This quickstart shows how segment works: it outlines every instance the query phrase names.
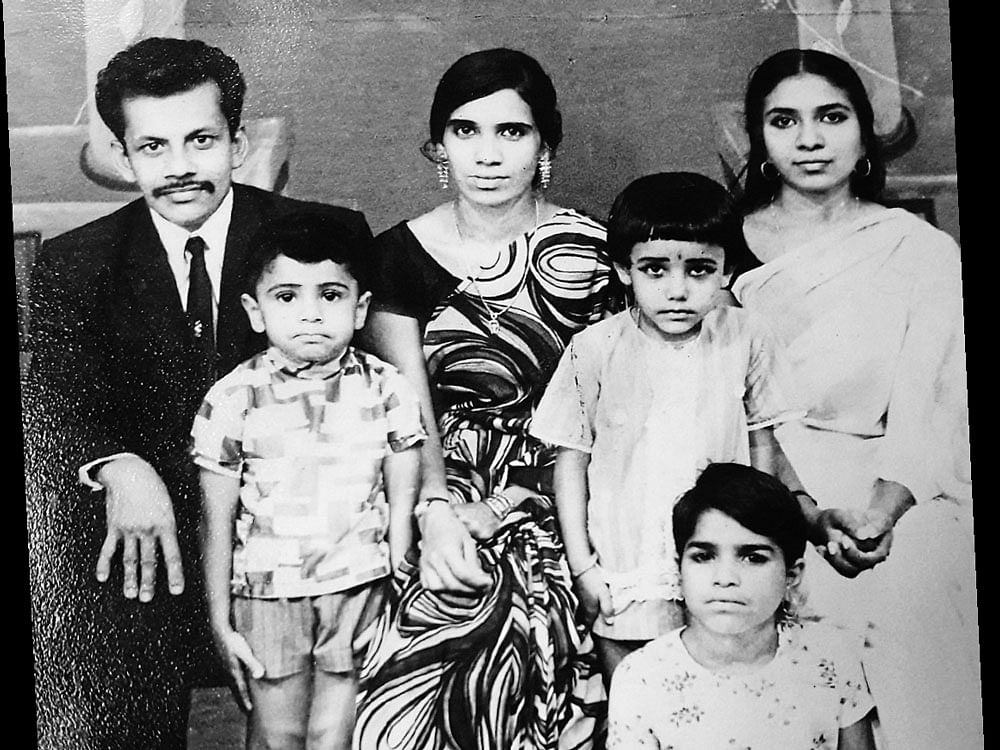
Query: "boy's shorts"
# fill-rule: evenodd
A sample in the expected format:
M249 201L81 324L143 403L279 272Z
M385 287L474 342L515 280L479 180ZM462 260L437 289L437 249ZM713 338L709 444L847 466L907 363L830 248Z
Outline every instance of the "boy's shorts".
M366 651L367 639L361 640L364 630L377 619L386 604L388 582L384 579L341 592L317 596L286 599L233 598L233 612L235 628L247 641L254 655L265 667L264 679L278 679L312 668L326 672L341 674L353 673L359 668Z

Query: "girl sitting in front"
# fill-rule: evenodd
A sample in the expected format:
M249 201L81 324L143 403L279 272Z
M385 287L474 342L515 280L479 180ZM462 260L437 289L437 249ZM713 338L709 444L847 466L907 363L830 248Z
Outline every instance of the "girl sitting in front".
M830 626L796 621L789 607L802 574L807 528L799 503L777 479L756 469L738 464L712 464L673 508L673 537L680 554L681 579L688 624L657 639L621 661L610 687L608 748L671 748L675 750L703 750L707 748L845 750L874 750L871 722L874 707L860 661L843 633Z
M635 306L576 334L566 350L532 420L531 434L558 448L555 471L556 503L570 571L608 681L622 656L682 624L679 578L670 530L672 505L709 462L738 461L779 473L789 486L801 489L771 433L774 427L801 415L791 410L769 336L757 318L742 309L719 304L732 269L745 250L741 226L730 195L721 185L697 173L673 172L645 176L629 184L615 200L608 222L608 249L619 276L634 292ZM752 461L749 432L755 437Z

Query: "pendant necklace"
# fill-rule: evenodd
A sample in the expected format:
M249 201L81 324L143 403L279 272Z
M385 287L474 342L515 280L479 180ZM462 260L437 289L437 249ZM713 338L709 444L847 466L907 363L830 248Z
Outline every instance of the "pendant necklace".
M491 335L497 335L501 332L500 317L511 308L526 279L527 273L514 291L510 301L498 311L493 308L484 296L479 284L478 274L474 275L468 263L468 259L463 255L463 260L467 273L467 280L474 285L478 296L488 317L487 327ZM458 212L456 204L454 211L456 233L463 244L467 241L460 228ZM535 207L535 228L539 224L539 206L537 198L534 203ZM496 265L500 258L500 251L498 251L497 257L489 267ZM484 266L480 265L480 270L486 270Z

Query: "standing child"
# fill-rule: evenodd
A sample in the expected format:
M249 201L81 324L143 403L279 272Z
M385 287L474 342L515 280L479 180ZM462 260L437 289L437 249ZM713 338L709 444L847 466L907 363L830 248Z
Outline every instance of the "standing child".
M809 748L816 750L874 750L871 722L874 706L859 658L840 631L818 623L798 623L788 610L802 575L807 526L798 501L776 478L752 468L733 463L709 465L673 509L673 537L680 554L681 579L688 624L661 637L624 659L613 677L609 707L609 748L671 748L675 750Z
M266 333L270 348L239 365L210 390L192 428L194 460L201 469L205 579L213 634L218 650L233 679L235 696L248 715L247 748L349 748L353 729L357 667L363 654L357 636L382 609L386 577L410 547L412 507L418 482L419 446L424 437L417 399L394 367L349 346L354 332L364 324L369 302L369 250L331 216L304 212L267 224L254 238L242 302L254 330Z
M798 416L789 409L769 338L758 320L742 309L720 304L733 266L745 250L739 216L726 189L705 176L680 172L649 175L632 182L615 200L609 218L608 249L620 278L634 290L635 306L576 334L563 356L532 421L531 434L559 448L555 471L556 501L569 566L587 619L595 620L593 632L607 682L622 656L682 624L679 578L670 530L672 504L710 461L752 462L748 431L755 431L753 464L781 473L792 486L800 487L771 433L773 427Z

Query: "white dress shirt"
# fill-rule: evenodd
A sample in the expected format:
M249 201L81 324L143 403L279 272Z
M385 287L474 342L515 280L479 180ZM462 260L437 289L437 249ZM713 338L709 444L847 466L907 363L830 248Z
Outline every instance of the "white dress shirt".
M219 296L225 247L233 206L233 192L231 188L214 213L194 232L190 232L186 229L170 222L151 209L150 214L155 228L166 251L168 261L176 283L182 306L186 309L190 269L190 258L185 252L185 246L190 236L200 236L206 244L205 259L206 268L212 285L213 309L214 320L217 321Z

